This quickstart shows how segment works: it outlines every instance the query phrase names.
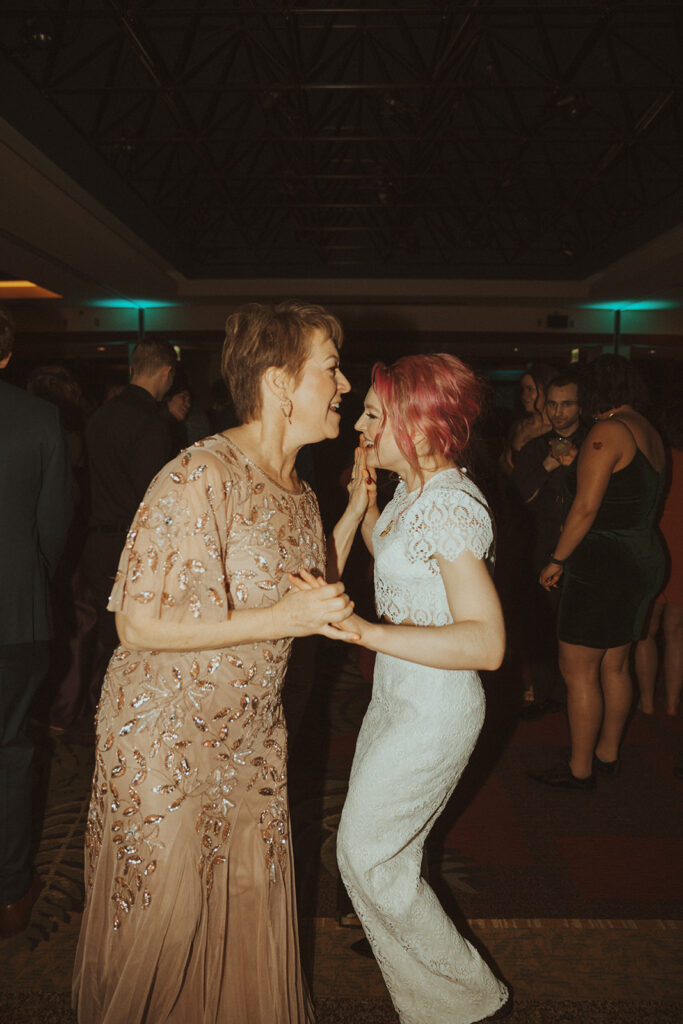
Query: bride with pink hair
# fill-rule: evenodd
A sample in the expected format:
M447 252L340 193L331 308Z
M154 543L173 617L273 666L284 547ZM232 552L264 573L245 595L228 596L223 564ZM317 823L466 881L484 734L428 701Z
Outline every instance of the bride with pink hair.
M346 510L334 531L328 551L329 572L341 573L358 526L375 562L375 596L379 622L373 624L352 613L345 621L338 637L376 652L372 698L359 735L337 843L339 869L403 1024L467 1024L507 1012L508 990L448 917L421 873L424 843L438 815L442 812L469 760L483 724L486 703L477 670L499 668L505 644L502 610L489 570L494 540L491 514L483 496L464 470L472 425L481 408L481 384L470 369L449 353L404 357L389 367L376 363L357 429L360 435ZM393 497L381 514L376 503L375 469L389 469L401 477ZM317 586L312 576L303 572L298 586Z

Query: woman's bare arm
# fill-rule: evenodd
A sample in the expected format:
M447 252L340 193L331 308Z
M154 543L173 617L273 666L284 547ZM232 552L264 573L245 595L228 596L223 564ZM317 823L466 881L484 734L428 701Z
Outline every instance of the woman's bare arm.
M232 610L223 622L171 622L154 618L120 613L116 613L116 627L122 643L133 650L191 651L229 647L240 644L321 633L328 636L333 636L331 623L340 625L352 614L353 605L340 582L326 584L306 593L293 589L271 607L254 609Z
M613 471L623 454L626 429L608 421L599 421L591 429L579 452L577 467L577 491L553 554L559 560L563 562L570 556L591 528L601 504ZM540 582L547 589L556 586L562 573L562 566L551 562L540 574Z
M494 670L501 665L505 648L505 632L503 616L497 592L484 562L465 549L454 561L437 558L453 620L452 624L441 626L421 626L406 624L371 623L354 614L344 621L344 630L352 630L359 636L357 640L343 630L335 630L336 637L397 658L435 668L450 669Z
M373 470L368 470L364 450L359 446L355 453L351 479L348 486L349 500L346 509L333 529L328 539L327 554L327 580L340 580L359 526L366 546L372 555L372 530L378 517L376 476Z

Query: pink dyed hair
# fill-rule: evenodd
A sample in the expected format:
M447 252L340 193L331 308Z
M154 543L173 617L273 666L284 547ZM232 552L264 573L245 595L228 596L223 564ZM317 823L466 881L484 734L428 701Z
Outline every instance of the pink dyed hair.
M390 366L380 363L374 364L372 372L372 383L383 413L378 436L389 419L397 445L413 469L422 477L413 436L419 432L424 435L431 453L440 454L453 463L464 463L473 425L481 412L484 390L484 386L471 369L454 356L446 353L403 356Z

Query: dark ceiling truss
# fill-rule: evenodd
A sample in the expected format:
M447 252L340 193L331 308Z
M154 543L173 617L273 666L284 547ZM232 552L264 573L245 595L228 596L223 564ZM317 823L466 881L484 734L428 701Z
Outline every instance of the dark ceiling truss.
M335 276L582 276L681 217L683 13L679 2L593 2L477 0L419 4L391 0L366 6L337 4L136 0L34 0L4 9L0 50L18 78L38 89L46 108L75 130L92 157L86 187L98 194L93 161L101 160L120 183L119 215L140 207L171 243L165 254L189 276Z

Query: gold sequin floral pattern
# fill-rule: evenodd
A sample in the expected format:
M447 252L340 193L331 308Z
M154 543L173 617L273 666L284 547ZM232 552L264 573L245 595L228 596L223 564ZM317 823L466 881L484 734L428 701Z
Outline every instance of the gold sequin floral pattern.
M263 871L268 885L278 884L291 861L286 783L286 732L279 699L292 641L285 639L222 649L182 653L117 649L109 666L98 711L96 762L86 839L89 900L104 878L108 879L111 927L120 930L134 913L149 914L163 889L169 856L186 856L209 899L216 885L226 885L235 827L255 829L263 852ZM288 574L304 568L324 572L324 544L316 499L307 485L299 494L280 489L221 434L189 448L157 476L132 522L108 608L135 617L151 617L170 622L224 620L231 610L269 606L289 590ZM248 826L239 809L249 808Z

